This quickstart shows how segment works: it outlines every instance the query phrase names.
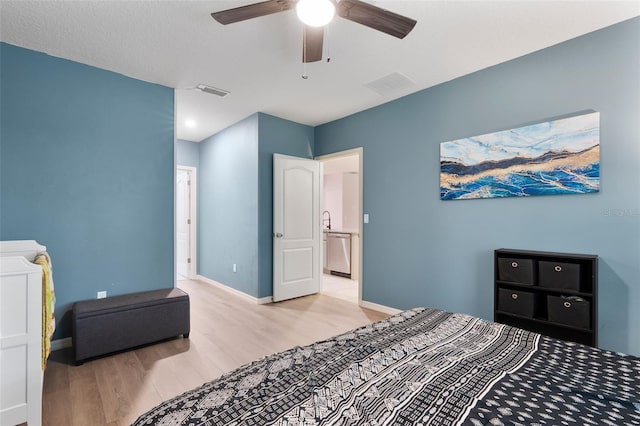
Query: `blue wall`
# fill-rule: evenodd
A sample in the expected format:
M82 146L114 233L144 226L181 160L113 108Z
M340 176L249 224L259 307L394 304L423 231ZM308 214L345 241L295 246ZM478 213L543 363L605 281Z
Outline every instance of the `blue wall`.
M176 142L176 164L181 166L185 166L199 168L199 143L183 140L178 139Z
M363 232L363 300L399 308L422 305L463 312L492 320L493 298L493 250L500 247L595 254L599 255L600 346L640 355L640 119L640 19L635 19L455 80L316 128L316 156L363 146L364 210L371 217ZM456 201L440 201L439 196L439 143L514 127L590 109L601 113L601 193L583 195Z
M258 297L265 297L272 296L273 270L273 154L275 153L313 159L314 131L312 127L260 113L259 118L259 235L259 278Z
M313 156L314 128L261 113L257 113L226 129L200 142L198 232L198 273L257 298L272 296L272 239L273 219L272 214L273 154L278 153L308 158ZM237 272L233 273L232 266L237 263Z
M199 194L198 219L198 273L255 297L258 292L258 114L254 114L238 123L200 142L200 165L198 177ZM233 263L237 264L237 272L233 273Z
M1 48L0 184L1 194L0 240L34 239L47 246L52 258L57 301L56 314L59 324L54 338L70 336L69 308L73 301L95 298L98 290L106 290L111 295L174 286L173 220L174 162L174 89L143 82L110 72L2 43Z

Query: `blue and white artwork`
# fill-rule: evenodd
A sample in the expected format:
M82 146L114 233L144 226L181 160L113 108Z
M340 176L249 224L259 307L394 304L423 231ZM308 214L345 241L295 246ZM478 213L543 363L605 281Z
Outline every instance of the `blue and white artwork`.
M600 172L599 165L599 112L586 114L473 137L440 143L440 192L442 200L544 195L589 193L599 191Z

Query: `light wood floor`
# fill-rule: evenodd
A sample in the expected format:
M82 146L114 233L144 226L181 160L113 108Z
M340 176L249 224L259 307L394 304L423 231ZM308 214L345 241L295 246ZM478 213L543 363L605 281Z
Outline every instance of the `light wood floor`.
M350 279L328 274L323 274L322 285L322 294L335 298L342 299L349 302L358 304L358 282Z
M60 425L69 426L128 425L140 415L161 402L218 377L222 374L261 357L299 345L305 345L387 317L386 314L362 308L345 300L321 294L268 305L258 305L225 291L199 281L181 281L178 286L190 294L191 306L191 331L189 339L179 338L87 362L80 366L73 366L71 348L52 353L45 373L43 404L43 422L45 426Z

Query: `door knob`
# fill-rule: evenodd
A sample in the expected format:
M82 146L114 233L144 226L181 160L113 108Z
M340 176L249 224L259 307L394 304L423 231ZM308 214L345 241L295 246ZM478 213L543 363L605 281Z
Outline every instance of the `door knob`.
M277 238L282 238L283 236L283 234L281 233L276 233L275 236Z

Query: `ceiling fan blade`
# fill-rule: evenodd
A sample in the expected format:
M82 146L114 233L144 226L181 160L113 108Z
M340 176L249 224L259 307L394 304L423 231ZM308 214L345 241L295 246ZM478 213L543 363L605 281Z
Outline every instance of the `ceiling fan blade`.
M320 61L322 58L323 49L324 29L323 27L312 27L304 24L303 41L303 63Z
M288 10L294 7L296 0L269 0L262 2L211 13L212 17L221 24L225 25L263 16Z
M417 22L412 19L358 0L341 0L337 6L337 14L343 18L353 21L396 37L402 39L413 29Z

